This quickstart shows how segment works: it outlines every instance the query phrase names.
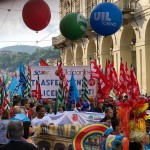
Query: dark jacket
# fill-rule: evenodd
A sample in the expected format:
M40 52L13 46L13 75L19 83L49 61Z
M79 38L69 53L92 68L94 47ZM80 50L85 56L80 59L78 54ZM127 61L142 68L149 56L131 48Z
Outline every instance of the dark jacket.
M28 143L24 141L10 141L9 143L0 147L0 150L37 150L37 148L32 144Z

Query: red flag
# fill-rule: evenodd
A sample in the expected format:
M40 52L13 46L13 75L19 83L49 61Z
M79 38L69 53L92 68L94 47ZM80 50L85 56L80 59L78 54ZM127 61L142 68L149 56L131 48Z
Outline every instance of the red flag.
M109 59L107 63L106 61L105 75L109 83L113 83L112 82L112 78L111 65ZM111 85L112 85L113 84L111 84Z
M40 100L42 97L41 91L41 87L39 79L39 75L38 74L38 78L36 82L36 96L37 100Z
M97 65L96 62L96 60L93 60L92 62L91 60L90 67L92 79L93 78L99 79L100 77L99 73L100 69Z
M40 60L40 66L48 66L48 65L41 57Z
M139 99L140 95L139 85L135 75L134 69L132 66L131 70L130 74L131 72L131 79L132 93L132 99Z
M110 84L107 79L98 66L97 67L96 61L91 61L91 66L90 64L92 75L94 78L98 79L98 85L97 89L98 87L97 93L97 97L100 98L105 98L105 96L108 96L110 94L111 88Z
M124 64L123 65L122 60L120 66L120 71L119 84L120 91L120 95L121 97L123 93L126 93L127 83L126 78L126 74Z
M119 86L118 77L115 69L113 65L114 64L110 64L110 68L111 72L110 70L111 74L111 81L113 88L113 90L116 96L120 95L119 94Z
M127 84L126 88L127 86L126 93L127 94L129 99L133 98L132 97L132 90L131 81L131 77L128 71L127 61L125 67L126 74L126 78Z
M66 78L66 76L63 71L62 64L62 62L58 62L57 65L58 67L57 76L59 76L59 77L63 82L63 86L65 89L65 97L67 101L69 91L68 86L68 82Z
M108 62L107 59L106 59L105 72L105 77L107 73Z
M11 110L10 109L9 103L8 96L6 96L2 105L2 109L1 107L3 113L4 108L5 109Z
M90 86L94 86L95 84L95 79L93 79L92 73L90 69L90 80L89 78L88 83Z

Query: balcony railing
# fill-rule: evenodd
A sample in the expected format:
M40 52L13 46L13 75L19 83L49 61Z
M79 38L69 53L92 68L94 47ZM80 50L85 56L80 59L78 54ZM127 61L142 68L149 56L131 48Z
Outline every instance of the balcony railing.
M52 45L54 46L58 45L57 46L60 44L59 48L60 46L61 48L61 43L63 45L65 41L65 37L61 35L60 35L56 37L53 37L52 40Z
M136 0L131 0L133 1L127 0L119 0L114 3L121 9L123 13L134 13L136 8L136 2L137 4Z

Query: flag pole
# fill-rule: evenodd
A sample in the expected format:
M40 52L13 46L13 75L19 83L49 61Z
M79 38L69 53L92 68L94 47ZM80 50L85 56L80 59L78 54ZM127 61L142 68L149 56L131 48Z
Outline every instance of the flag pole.
M77 104L76 101L76 97L75 100L75 106L74 111L77 112L78 112L76 105Z

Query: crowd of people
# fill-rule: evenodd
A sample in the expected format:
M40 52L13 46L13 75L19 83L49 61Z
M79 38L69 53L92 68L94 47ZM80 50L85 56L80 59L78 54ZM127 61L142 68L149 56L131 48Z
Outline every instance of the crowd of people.
M31 101L31 99L23 99L19 96L14 96L12 102L12 106L9 111L5 110L0 114L1 116L0 129L2 125L5 129L0 142L1 145L0 150L14 150L21 149L26 150L24 149L33 150L39 148L36 146L32 137L34 134L33 126L47 126L49 127L55 124L47 114L51 114L62 113L65 111L83 111L101 113L105 113L105 117L98 121L101 123L105 123L109 128L109 129L105 131L104 138L102 144L103 150L109 150L120 149L127 150L127 144L129 150L150 150L149 136L150 132L150 117L146 113L147 110L149 110L149 100L145 98L142 98L138 100L128 100L128 97L126 96L122 99L115 101L110 97L106 99L102 99L96 100L98 99L90 97L89 102L85 101L81 98L76 104L74 100L69 101L68 105L65 107L61 105L58 106L57 113L55 107L55 100L49 99L44 99L40 101Z

